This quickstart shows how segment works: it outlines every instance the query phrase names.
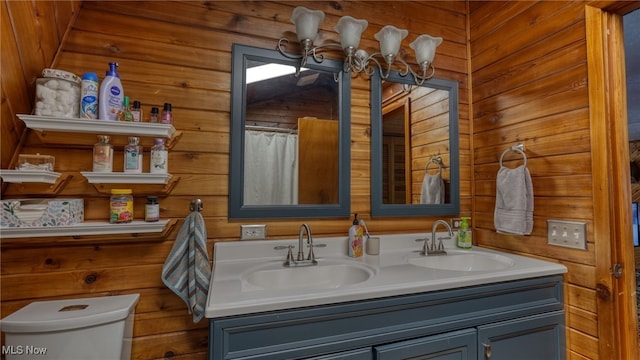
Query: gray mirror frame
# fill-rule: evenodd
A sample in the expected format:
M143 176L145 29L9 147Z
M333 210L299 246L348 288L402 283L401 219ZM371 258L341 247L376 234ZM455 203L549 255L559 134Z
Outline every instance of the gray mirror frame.
M450 91L449 108L449 126L450 182L450 196L449 203L441 204L383 204L383 178L382 113L382 79L376 70L371 78L371 216L409 216L432 215L457 215L460 211L459 145L458 123L459 119L458 105L459 99L457 82L443 79L432 78L424 82L423 86ZM414 77L408 76L401 76L399 72L393 70L385 81L411 85Z
M326 217L350 217L350 152L351 136L350 131L351 123L350 119L351 109L351 78L342 72L343 64L338 61L326 59L318 64L309 56L306 68L337 73L340 99L339 98L339 177L338 204L282 205L243 205L244 171L244 135L246 102L245 65L247 60L253 60L299 66L299 60L287 58L277 51L236 44L232 45L232 67L230 133L230 162L228 218L233 219L311 218Z

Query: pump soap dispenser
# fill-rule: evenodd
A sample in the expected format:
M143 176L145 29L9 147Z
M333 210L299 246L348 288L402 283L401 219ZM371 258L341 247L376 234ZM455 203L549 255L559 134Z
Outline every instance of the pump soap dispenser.
M469 226L469 222L470 218L466 217L461 218L462 221L457 236L457 247L464 249L468 249L472 248L472 232Z
M349 230L348 256L357 258L363 256L364 235L364 231L357 218L357 214L354 214L354 219L352 225Z

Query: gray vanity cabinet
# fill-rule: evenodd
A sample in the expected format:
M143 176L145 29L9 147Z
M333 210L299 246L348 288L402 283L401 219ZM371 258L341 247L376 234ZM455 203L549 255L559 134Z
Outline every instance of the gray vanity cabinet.
M475 329L467 329L458 331L399 342L387 345L378 346L374 348L377 360L401 360L418 359L441 360L462 360L477 359L476 345L477 333Z
M282 359L397 360L405 359L472 360L532 359L561 360L566 359L562 275L550 276L451 289L349 302L209 319L209 360L244 359Z
M485 325L478 327L478 353L484 356L479 356L478 359L502 360L511 360L515 358L520 360L565 359L566 351L564 344L564 329L561 325L564 320L564 312L558 311L550 313L538 315Z

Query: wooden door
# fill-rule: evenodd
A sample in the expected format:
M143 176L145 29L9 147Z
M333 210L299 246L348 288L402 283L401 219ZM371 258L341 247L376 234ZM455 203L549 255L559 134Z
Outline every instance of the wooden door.
M298 204L337 204L339 191L338 187L339 179L339 157L338 153L339 145L338 120L327 120L312 118L299 118L298 123L298 158L299 162L298 183Z
M598 317L599 354L602 359L638 359L637 315L635 281L635 265L632 242L630 205L631 200L625 77L624 50L622 31L622 16L614 14L592 6L586 6L587 54L589 86L589 99L591 132L594 199L594 234L596 250L596 293ZM622 14L629 9L617 7L622 2L611 3L611 10ZM629 3L637 8L637 2Z

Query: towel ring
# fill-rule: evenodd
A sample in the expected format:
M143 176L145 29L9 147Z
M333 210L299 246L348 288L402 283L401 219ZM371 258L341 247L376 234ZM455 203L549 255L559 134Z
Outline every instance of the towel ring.
M440 156L434 158L433 157L428 161L425 167L425 173L429 170L429 166L431 163L435 163L438 167L438 174L441 174L443 165L442 162L442 160Z
M524 144L520 143L510 147L502 152L499 163L500 163L500 167L503 167L503 159L506 153L510 152L516 152L520 154L523 158L524 163L523 166L526 167L527 165L527 157L524 151Z

